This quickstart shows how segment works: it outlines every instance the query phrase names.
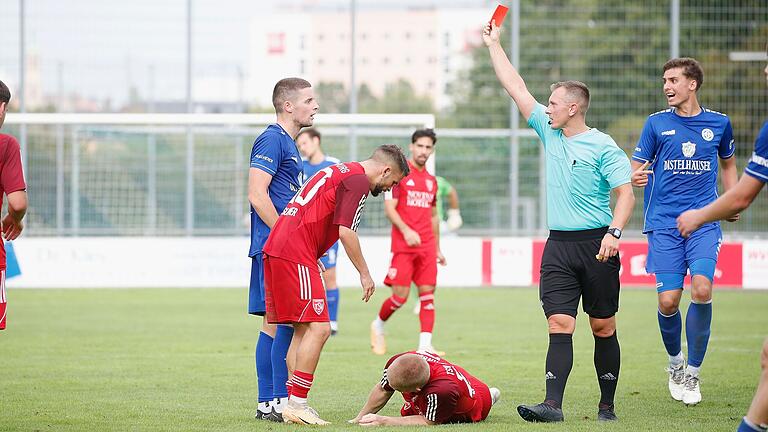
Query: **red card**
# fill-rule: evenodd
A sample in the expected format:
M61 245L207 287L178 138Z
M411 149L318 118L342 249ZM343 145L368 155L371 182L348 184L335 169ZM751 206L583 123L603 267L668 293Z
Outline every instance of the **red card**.
M495 21L495 23L497 27L501 27L508 11L508 7L502 5L498 5L492 16L491 21Z

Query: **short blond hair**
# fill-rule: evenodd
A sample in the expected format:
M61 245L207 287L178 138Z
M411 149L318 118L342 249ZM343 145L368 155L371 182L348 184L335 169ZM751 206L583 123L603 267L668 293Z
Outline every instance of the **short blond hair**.
M549 87L552 92L559 88L565 88L569 101L577 103L579 105L581 113L585 115L589 108L590 100L590 92L586 84L582 82L574 80L567 80L554 83Z
M387 379L391 387L395 389L399 389L412 390L424 387L429 380L430 372L428 363L422 356L415 354L403 354L392 362L387 369Z

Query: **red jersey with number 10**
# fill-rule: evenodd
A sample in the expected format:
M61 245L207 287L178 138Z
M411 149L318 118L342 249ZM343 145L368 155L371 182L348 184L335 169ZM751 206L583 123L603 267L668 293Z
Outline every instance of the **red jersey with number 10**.
M339 226L344 226L355 231L359 225L362 213L369 191L369 185L363 166L356 162L338 164L321 169L307 181L283 210L269 236L263 250L267 255L313 267L317 266L317 261L339 238Z
M409 160L410 173L391 189L391 198L398 200L396 208L399 215L408 226L419 234L421 241L420 246L411 247L405 242L403 234L396 226L392 225L391 246L391 252L418 252L432 248L436 249L435 238L432 225L432 213L436 203L437 182L435 176L431 175L426 169L418 170Z

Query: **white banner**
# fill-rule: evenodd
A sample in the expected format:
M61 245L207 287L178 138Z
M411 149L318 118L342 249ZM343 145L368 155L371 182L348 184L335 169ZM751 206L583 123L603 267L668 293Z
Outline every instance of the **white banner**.
M764 289L768 288L768 241L752 240L747 240L743 242L742 254L743 276L743 287L746 289Z
M528 238L498 237L492 239L491 252L491 284L495 286L528 286L532 285L532 239Z

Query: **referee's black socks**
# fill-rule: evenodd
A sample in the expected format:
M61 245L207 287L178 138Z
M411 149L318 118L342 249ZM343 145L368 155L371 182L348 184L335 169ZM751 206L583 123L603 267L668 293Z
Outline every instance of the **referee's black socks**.
M609 337L601 337L594 335L595 342L594 357L594 363L597 374L601 395L600 403L601 407L613 405L619 375L620 365L620 348L616 334L616 331Z
M546 360L546 395L545 402L558 408L561 408L566 383L573 364L573 347L571 334L557 333L549 334L549 345Z

